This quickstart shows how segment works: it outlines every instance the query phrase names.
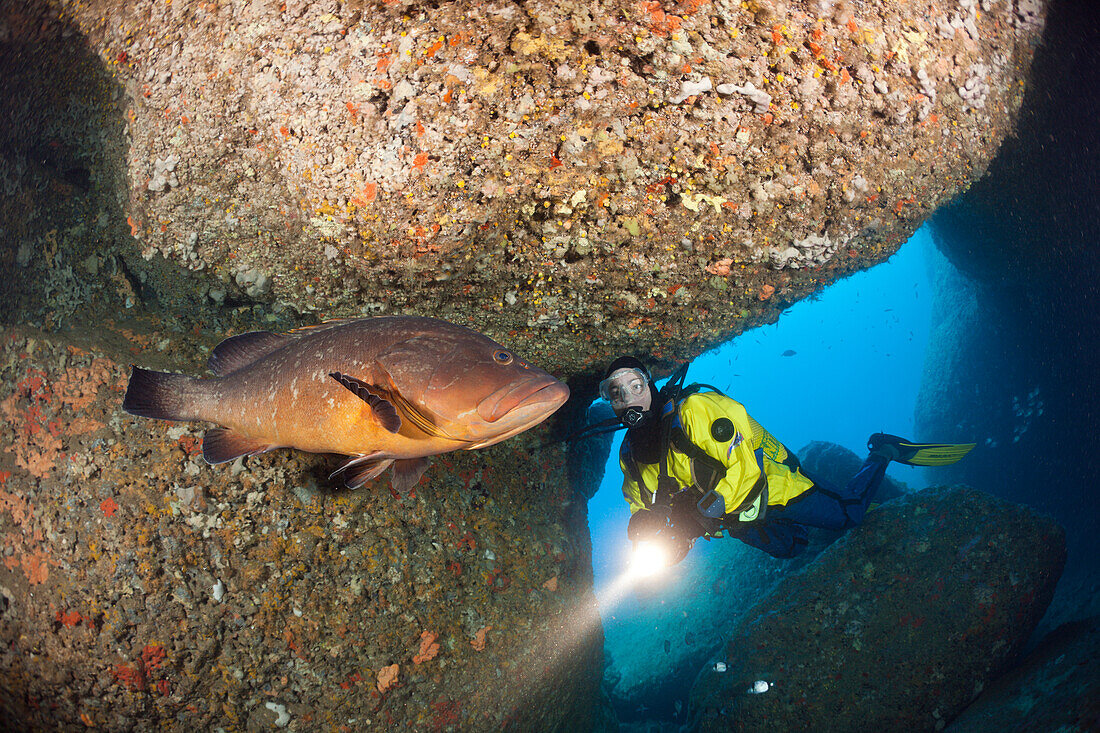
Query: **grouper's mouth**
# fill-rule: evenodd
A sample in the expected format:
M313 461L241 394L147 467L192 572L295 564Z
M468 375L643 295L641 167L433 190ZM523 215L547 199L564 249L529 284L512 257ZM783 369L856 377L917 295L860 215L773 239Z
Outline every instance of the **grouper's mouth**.
M536 424L562 405L569 398L569 387L563 383L550 377L542 377L523 381L501 388L478 403L477 411L480 417L490 423L495 423L518 408L523 408L525 412L530 408L538 406L545 409L546 413L526 426Z

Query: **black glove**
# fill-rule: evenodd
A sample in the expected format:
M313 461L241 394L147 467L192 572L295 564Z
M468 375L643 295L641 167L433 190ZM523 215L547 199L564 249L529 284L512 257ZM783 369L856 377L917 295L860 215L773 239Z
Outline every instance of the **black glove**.
M640 509L632 515L628 523L627 532L628 539L633 542L644 541L652 541L669 529L670 525L668 507L657 506L651 509Z
M673 534L680 538L693 541L707 532L697 506L698 492L693 489L685 489L671 496L669 511L669 521Z
M669 556L669 565L675 565L682 561L693 546L696 539L703 534L702 528L681 511L681 517L677 519L675 510L670 507L656 505L650 509L643 509L634 513L628 522L627 535L632 542L647 541L659 543L665 547Z

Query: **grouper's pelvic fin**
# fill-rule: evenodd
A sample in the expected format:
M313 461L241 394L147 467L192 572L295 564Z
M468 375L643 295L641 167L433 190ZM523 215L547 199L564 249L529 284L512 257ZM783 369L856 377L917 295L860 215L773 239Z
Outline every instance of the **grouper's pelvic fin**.
M382 453L351 457L329 476L330 480L340 478L348 489L355 489L376 478L388 468L393 466L392 487L402 497L407 496L420 480L430 463L429 457L422 457L407 459L395 459Z
M347 460L329 476L330 481L337 478L343 481L344 485L350 489L355 489L378 476L393 464L393 459L381 453L377 453L360 456L355 456Z
M393 465L393 476L391 482L394 489L403 497L407 496L418 483L429 466L430 461L426 456L412 459L396 460Z
M199 418L193 412L195 402L202 390L199 380L185 375L149 370L134 366L130 378L122 406L127 413L138 416L166 420L185 421Z
M868 439L868 447L871 453L893 461L913 466L941 466L955 464L975 447L974 443L957 444L935 443L916 443L890 434L876 433Z

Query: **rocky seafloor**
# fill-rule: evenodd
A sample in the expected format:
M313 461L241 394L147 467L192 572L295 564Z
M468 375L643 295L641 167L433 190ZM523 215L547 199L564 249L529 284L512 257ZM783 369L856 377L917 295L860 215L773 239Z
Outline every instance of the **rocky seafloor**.
M770 726L785 730L940 730L969 704L1019 655L1050 601L1065 563L1065 532L1047 517L972 489L937 487L901 497L871 512L859 529L846 533L805 568L784 578L773 590L745 612L741 621L726 638L725 669L702 673L691 691L699 730L762 730Z

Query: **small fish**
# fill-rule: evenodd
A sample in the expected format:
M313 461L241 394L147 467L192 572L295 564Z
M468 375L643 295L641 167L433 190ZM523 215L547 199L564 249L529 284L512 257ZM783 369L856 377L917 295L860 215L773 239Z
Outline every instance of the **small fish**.
M670 653L671 649L671 644L670 640L666 639L663 644L664 650L666 654Z
M796 350L788 349L781 354L781 356L786 357L792 356L796 354L798 352L794 351Z
M219 378L205 379L133 368L122 408L130 414L157 419L212 422L221 426L205 432L202 456L212 465L284 447L319 453L337 453L351 456L330 478L340 476L348 488L356 488L393 466L392 486L403 495L412 490L427 468L428 457L455 450L485 448L541 423L568 399L569 387L481 333L437 319L404 315L336 321L284 334L252 332L225 339L213 350L208 366Z

